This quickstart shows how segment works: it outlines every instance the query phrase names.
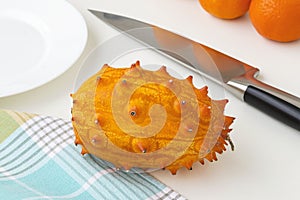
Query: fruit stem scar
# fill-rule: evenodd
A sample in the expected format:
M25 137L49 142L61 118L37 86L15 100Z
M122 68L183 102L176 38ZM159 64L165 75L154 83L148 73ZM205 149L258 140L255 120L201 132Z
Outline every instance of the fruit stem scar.
M231 150L234 151L234 145L229 135L228 136L227 134L226 139L229 143L231 147Z

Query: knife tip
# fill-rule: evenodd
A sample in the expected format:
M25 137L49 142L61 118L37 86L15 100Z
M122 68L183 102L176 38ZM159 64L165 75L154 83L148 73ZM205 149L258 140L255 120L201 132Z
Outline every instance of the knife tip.
M97 10L91 9L90 8L86 10L88 10L88 11L97 17L103 20L106 19L114 19L114 20L119 18L119 16L109 13Z
M91 13L95 15L97 12L100 12L93 9L88 8L87 10Z

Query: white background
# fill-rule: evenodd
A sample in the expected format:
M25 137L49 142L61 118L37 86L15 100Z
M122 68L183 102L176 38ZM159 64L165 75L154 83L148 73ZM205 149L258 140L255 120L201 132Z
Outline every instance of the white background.
M219 20L204 12L197 0L128 0L124 1L110 0L69 0L82 14L86 20L89 32L88 44L81 58L65 73L51 82L28 92L0 99L0 107L20 111L56 116L69 119L70 115L71 101L69 94L73 92L73 83L82 62L93 47L117 33L87 12L87 8L92 8L124 15L152 23L173 31L207 45L232 56L261 70L260 80L294 94L300 97L300 41L285 44L269 41L257 34L250 22L248 16L232 21ZM184 169L178 171L177 175L173 176L167 171L156 171L151 174L189 199L213 199L217 200L234 199L300 199L300 172L300 133L271 118L241 101L229 93L225 93L230 102L226 109L226 114L236 117L231 135L236 147L235 152L227 151L218 157L219 161L212 163L207 163L203 167L198 163L194 164L192 172Z

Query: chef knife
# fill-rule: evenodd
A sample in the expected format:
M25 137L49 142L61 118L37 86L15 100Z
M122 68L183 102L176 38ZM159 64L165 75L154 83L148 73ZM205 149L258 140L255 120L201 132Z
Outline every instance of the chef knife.
M231 92L237 96L242 100L278 120L300 131L300 98L257 80L259 69L245 64L222 53L207 47L192 40L156 26L126 17L94 10L88 10L94 15L113 28L123 32L138 41L157 50L165 55L170 57L176 61L181 63L186 67L201 74L206 74L210 79L222 84ZM131 31L140 29L142 31ZM217 68L216 71L211 69ZM171 44L166 47L166 44Z

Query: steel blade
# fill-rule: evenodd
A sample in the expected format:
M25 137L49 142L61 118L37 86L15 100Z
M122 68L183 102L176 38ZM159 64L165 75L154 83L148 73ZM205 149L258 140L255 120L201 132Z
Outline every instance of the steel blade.
M103 12L94 10L88 10L94 15L113 28L123 32L140 42L141 42L160 51L174 59L186 65L185 66L194 71L199 72L203 75L203 73L207 75L212 79L218 82L222 82L226 83L233 78L245 74L249 69L250 71L252 67L245 68L242 63L224 54L207 47L192 40L175 33L169 31L153 25L123 16ZM143 29L146 31L131 31L137 29Z

